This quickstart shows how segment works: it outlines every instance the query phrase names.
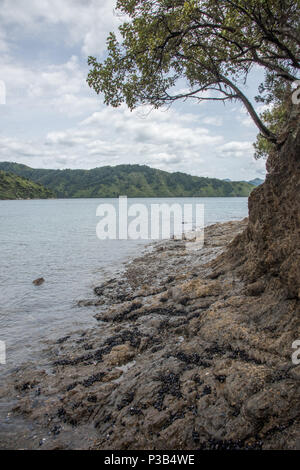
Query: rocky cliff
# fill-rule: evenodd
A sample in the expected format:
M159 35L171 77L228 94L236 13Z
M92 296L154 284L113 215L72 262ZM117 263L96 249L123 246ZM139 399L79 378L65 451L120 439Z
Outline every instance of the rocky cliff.
M286 128L280 137L281 145L279 149L271 154L267 162L268 174L265 183L254 190L251 194L249 200L249 223L245 232L234 240L226 257L230 270L232 267L232 261L235 266L240 266L240 271L247 282L256 283L256 289L261 291L267 288L274 292L280 292L284 298L300 299L300 112L296 107L291 114L290 120Z

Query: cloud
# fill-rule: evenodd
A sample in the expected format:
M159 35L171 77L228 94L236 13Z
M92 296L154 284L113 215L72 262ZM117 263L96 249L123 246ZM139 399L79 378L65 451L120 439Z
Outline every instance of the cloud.
M200 157L201 151L207 151L207 146L215 146L223 141L223 137L211 135L208 130L202 127L195 126L194 116L191 116L191 123L186 116L182 116L172 109L167 112L156 110L142 118L138 111L131 113L124 107L118 110L111 109L105 107L80 123L76 128L63 132L49 133L46 139L47 146L67 148L73 148L77 146L83 146L85 155L99 157L102 163L110 163L112 157L117 162L124 162L153 164L165 168L167 164L170 170L174 165L183 165L187 157L190 161L201 161Z
M211 117L206 117L202 119L201 120L202 123L206 125L213 126L218 126L218 127L222 126L223 122L223 118L220 116L209 116Z
M157 110L144 114L140 111L131 112L124 106L119 109L104 107L82 120L74 127L61 131L50 131L45 138L38 141L22 141L18 139L0 139L0 157L14 161L21 158L24 163L33 166L64 168L90 168L106 165L115 165L123 163L132 163L144 164L168 171L181 171L195 175L217 177L221 178L242 179L233 175L243 172L248 180L249 173L254 176L253 167L252 146L250 142L226 141L222 135L213 133L207 128L203 127L201 118L197 121L194 115L183 115L172 108L167 111ZM220 166L219 161L220 157L226 157L226 167ZM224 167L229 174L224 176ZM261 164L256 164L257 169L261 168Z
M80 64L78 57L73 55L67 62L60 64L50 64L37 71L34 65L23 66L21 63L15 63L12 59L4 58L0 59L1 71L1 79L6 83L7 95L7 104L18 111L18 107L24 107L28 110L35 108L46 109L74 117L86 115L93 110L96 110L99 106L97 98L89 88L86 82L86 71Z
M87 68L86 57L91 54L102 59L106 46L105 42L108 32L117 28L121 21L113 12L115 0L37 0L2 0L0 14L1 31L0 36L0 79L5 81L7 90L7 106L0 108L0 159L21 162L35 167L54 168L86 168L123 163L140 163L171 171L182 171L196 175L236 179L253 178L264 166L254 161L250 135L251 129L247 129L246 117L237 106L236 118L228 119L231 108L214 107L214 104L187 102L183 104L177 103L172 108L165 110L152 110L147 106L130 113L127 108L113 109L103 105L100 98L91 91L86 83ZM235 136L239 133L239 142Z
M47 33L52 31L51 27L63 27L65 32L64 37L65 43L70 46L80 45L81 51L84 55L102 54L105 48L105 41L108 34L111 30L116 30L121 21L118 18L114 13L115 2L110 0L25 0L13 0L1 0L0 21L2 25L9 27L14 27L17 35L19 31L37 35L47 35ZM55 40L55 36L49 39Z
M0 30L0 53L3 54L8 52L9 50L9 46L8 42L7 35L3 30Z
M222 156L240 158L250 154L253 155L254 151L252 142L232 141L220 146L219 146L217 150L219 155Z

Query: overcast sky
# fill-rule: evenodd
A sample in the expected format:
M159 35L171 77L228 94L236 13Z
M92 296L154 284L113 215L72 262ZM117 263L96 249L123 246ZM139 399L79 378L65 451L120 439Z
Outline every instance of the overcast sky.
M93 168L98 166L131 163L143 164L169 171L183 171L194 175L242 180L265 176L265 162L253 160L253 144L258 130L239 104L226 105L214 103L178 103L168 110L151 111L141 108L132 113L124 107L118 109L108 108L86 83L88 55L94 55L100 60L105 52L105 41L109 31L116 29L122 20L114 13L115 0L1 0L0 19L0 80L5 81L7 92L6 105L0 105L0 160L23 163L36 168ZM250 96L255 95L255 88L258 77L253 76L247 91Z

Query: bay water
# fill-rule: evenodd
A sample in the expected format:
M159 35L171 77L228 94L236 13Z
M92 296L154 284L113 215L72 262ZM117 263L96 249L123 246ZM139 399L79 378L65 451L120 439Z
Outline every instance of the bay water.
M84 328L93 327L96 323L94 316L96 307L77 307L79 300L93 297L93 288L113 276L118 276L127 262L142 253L150 242L149 240L99 240L96 235L96 227L99 219L96 215L98 204L109 204L118 205L118 199L63 199L59 200L36 200L0 201L0 340L6 343L6 365L0 365L0 375L5 374L29 360L39 365L41 352L48 341L57 339ZM197 198L197 203L205 205L205 225L232 220L242 219L248 215L247 198ZM193 198L151 199L139 199L128 199L128 205L135 203L149 205L154 203L181 204L195 202ZM46 282L38 288L33 284L33 280L42 276Z

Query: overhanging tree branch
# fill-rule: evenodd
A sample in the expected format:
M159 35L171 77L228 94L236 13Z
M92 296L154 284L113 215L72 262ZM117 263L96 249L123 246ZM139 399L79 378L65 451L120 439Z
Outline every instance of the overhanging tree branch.
M277 76L287 84L298 78L300 50L298 0L277 0L273 2L250 0L209 0L193 1L137 0L130 2L126 0L118 0L117 5L122 13L128 15L130 19L119 28L124 40L120 44L112 33L108 40L108 58L101 64L94 58L89 58L90 72L88 76L88 84L98 93L103 93L106 103L116 107L125 101L131 110L140 104L151 104L158 107L167 102L190 98L200 101L223 101L238 100L243 103L262 135L271 142L276 142L276 135L259 117L252 104L240 87L240 83L246 83L249 72L255 65L263 68L267 74ZM189 92L172 95L171 91L178 81L183 79L188 83ZM207 91L213 92L213 96L202 95Z

